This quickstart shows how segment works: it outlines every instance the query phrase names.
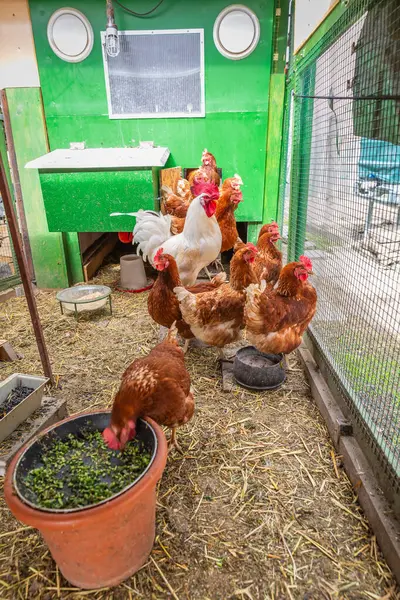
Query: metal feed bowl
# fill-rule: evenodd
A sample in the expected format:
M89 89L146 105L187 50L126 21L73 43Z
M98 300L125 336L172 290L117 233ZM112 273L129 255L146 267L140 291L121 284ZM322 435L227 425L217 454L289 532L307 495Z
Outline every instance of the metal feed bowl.
M95 311L104 308L108 302L111 315L112 313L111 295L112 291L108 286L100 285L79 285L77 286L65 289L57 293L56 297L60 304L61 312L63 315L65 310L68 313L74 313L76 318L80 312L86 312Z
M262 391L278 389L286 380L286 372L282 364L283 359L283 355L267 354L262 353L252 346L248 346L239 350L235 357L233 372L234 377L237 383L247 389Z

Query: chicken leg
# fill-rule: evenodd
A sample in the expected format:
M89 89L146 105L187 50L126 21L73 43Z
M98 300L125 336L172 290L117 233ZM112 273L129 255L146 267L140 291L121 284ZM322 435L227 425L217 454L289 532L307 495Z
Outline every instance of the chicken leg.
M214 262L215 266L220 269L220 272L225 272L225 270L222 261L222 257L218 257Z
M220 272L225 272L222 261L221 253L219 255L213 263L210 263L215 266L216 270Z
M179 453L183 454L183 452L177 441L176 436L176 427L172 427L171 430L171 435L168 444L168 452L171 452L174 447Z
M220 255L216 258L217 259L207 266L214 265L218 275L218 272L225 272L225 270L223 266L221 254L218 254ZM204 267L204 271L209 279L212 280L214 276L209 272L208 267Z
M285 368L287 372L290 372L292 369L289 358L290 357L286 354L284 354L284 362Z
M207 267L203 267L205 268L203 269L210 281L212 280L212 277Z
M186 354L188 350L190 342L190 339L185 339L185 342L183 348L183 353Z

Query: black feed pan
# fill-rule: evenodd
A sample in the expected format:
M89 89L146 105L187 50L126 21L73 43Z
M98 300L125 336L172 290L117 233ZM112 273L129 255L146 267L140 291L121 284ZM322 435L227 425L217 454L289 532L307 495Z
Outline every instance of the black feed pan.
M138 419L135 438L151 455L151 459L148 465L141 475L119 492L100 502L79 508L65 509L49 509L36 506L33 492L25 486L25 478L32 469L43 466L41 459L44 452L51 444L55 438L64 439L70 434L79 436L79 432L85 430L98 431L102 432L110 423L110 412L96 412L79 416L75 419L56 425L45 435L35 439L27 448L18 460L14 473L13 482L16 491L21 500L37 510L54 513L67 513L85 510L106 503L125 492L138 482L149 469L154 460L157 449L157 437L151 425L142 419ZM120 464L120 453L115 453L111 461L115 465ZM63 491L67 495L67 490ZM83 459L85 463L85 455Z
M236 355L233 368L233 374L235 379L238 384L248 389L263 391L268 390L274 390L280 387L286 379L286 373L282 364L283 358L283 354L265 354L259 351L254 346L249 346L239 350Z

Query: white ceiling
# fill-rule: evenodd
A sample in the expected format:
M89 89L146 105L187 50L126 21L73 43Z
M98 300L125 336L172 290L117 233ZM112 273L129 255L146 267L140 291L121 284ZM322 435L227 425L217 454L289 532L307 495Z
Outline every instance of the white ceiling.
M294 49L298 48L307 38L313 31L335 0L296 0L294 44Z

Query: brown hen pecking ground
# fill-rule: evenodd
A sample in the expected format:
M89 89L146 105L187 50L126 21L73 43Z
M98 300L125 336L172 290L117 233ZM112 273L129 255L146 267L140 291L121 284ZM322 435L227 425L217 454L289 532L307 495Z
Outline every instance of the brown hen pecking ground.
M258 394L237 389L231 394L223 393L215 350L210 349L192 349L186 358L196 393L196 412L192 422L179 432L179 440L185 451L184 457L174 454L170 456L158 493L157 536L150 560L137 575L113 590L83 592L72 588L60 575L39 535L14 520L2 499L0 506L0 599L138 599L221 600L232 598L247 600L348 600L400 598L400 593L368 527L346 476L340 467L340 457L335 457L325 426L311 398L302 372L297 366L279 392ZM62 387L54 394L67 398L70 413L84 409L110 406L122 372L133 358L147 353L158 340L158 328L147 314L147 295L113 294L114 316L98 315L89 319L82 316L77 324L73 317L61 316L54 293L41 292L37 299L55 373ZM0 331L24 357L18 364L0 363L0 380L15 371L38 374L41 370L24 298L17 298L0 305ZM117 278L117 267L108 266L95 282L110 283Z

